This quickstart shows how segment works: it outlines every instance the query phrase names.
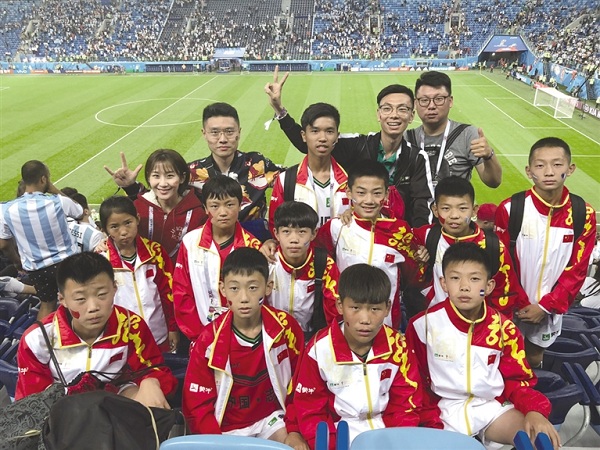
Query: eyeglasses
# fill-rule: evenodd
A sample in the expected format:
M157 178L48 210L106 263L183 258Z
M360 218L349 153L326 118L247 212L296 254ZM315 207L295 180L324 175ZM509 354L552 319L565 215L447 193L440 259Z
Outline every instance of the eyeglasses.
M418 98L416 99L418 103L421 107L428 107L433 100L434 105L436 106L440 106L444 105L446 101L450 96L451 95L446 95L448 96L437 96L433 98L425 97Z
M238 131L237 129L233 128L226 128L224 129L212 129L208 130L207 134L211 137L215 139L218 139L224 133L225 137L230 138L234 136Z
M384 105L379 106L379 111L384 115L388 115L392 114L394 110L398 112L398 114L403 115L409 114L412 110L413 109L407 106L403 105L402 105L395 107L391 106L393 105L384 104Z

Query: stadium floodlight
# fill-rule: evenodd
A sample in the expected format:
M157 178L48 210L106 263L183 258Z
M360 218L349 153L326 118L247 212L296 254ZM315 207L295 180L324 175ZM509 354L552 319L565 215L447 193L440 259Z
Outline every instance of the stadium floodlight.
M537 87L534 100L534 106L539 107L546 106L553 109L553 118L572 118L576 104L577 99L561 92L554 88L548 87Z

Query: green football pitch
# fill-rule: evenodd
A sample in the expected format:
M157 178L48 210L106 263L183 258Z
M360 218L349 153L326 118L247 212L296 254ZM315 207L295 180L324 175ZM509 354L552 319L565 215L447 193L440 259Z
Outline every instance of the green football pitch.
M242 129L240 150L259 151L278 163L291 166L302 157L288 142L275 121L267 132L264 125L273 115L262 87L273 78L269 73L246 74L178 75L2 75L0 79L0 201L10 200L15 195L21 165L27 160L40 159L49 165L53 180L58 187L72 186L86 194L90 203L98 203L115 192L115 186L102 166L119 167L119 152L124 151L131 166L143 163L152 151L158 148L174 148L189 161L207 156L209 152L201 133L202 110L207 104L218 101L230 102L239 112ZM451 119L480 126L499 157L503 167L503 182L497 190L485 187L474 173L477 202L497 202L531 185L524 173L529 147L540 137L555 136L565 139L571 146L577 170L567 181L568 188L582 196L596 208L600 210L600 122L590 117L582 119L576 111L572 119L554 119L551 111L533 107L534 90L520 82L507 79L500 73L450 72L453 83L454 106L451 111ZM398 83L413 87L418 73L292 73L284 87L283 102L294 118L299 118L305 107L317 101L332 103L341 110L341 133L378 131L375 97L387 84ZM411 126L419 125L418 116Z

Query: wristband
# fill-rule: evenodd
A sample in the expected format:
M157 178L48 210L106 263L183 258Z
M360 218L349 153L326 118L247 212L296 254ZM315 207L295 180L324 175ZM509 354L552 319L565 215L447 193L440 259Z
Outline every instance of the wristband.
M494 150L492 148L490 155L487 157L483 157L483 160L488 161L492 158L495 154Z
M275 120L279 121L283 119L288 113L286 109L284 107L279 114L275 114L274 117Z

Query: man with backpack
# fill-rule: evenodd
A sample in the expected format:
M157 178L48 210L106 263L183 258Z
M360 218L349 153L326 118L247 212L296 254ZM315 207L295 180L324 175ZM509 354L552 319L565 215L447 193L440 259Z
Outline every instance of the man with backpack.
M496 231L505 245L510 248L521 283L528 297L528 304L515 313L516 322L525 337L525 350L531 366L535 368L541 365L545 349L555 341L561 330L562 316L573 302L585 279L590 259L595 243L596 220L595 211L579 197L571 193L564 185L566 180L575 170L575 166L571 161L571 149L564 140L554 137L539 139L531 148L525 172L534 185L531 189L514 195L500 204L496 214Z

